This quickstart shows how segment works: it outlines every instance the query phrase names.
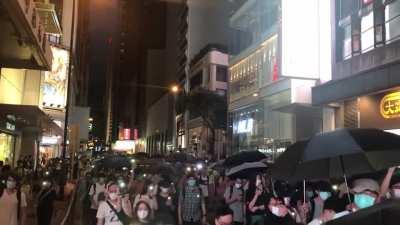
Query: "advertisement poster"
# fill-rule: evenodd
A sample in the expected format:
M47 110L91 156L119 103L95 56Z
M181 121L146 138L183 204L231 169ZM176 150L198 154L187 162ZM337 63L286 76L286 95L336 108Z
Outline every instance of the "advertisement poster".
M53 53L52 70L50 71L45 71L45 78L42 87L42 101L45 107L60 108L64 108L66 104L66 99L68 80L69 52L66 50L52 46L51 45L52 55Z

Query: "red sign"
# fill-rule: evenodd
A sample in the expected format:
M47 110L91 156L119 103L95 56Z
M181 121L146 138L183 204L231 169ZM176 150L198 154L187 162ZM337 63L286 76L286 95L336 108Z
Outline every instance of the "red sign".
M138 129L135 128L134 131L134 140L137 140L138 138Z
M123 131L123 139L126 140L130 140L131 134L131 130L128 128L124 128Z

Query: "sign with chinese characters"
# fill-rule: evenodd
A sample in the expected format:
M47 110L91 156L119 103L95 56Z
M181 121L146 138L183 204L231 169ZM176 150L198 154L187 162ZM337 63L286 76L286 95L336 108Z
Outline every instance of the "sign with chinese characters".
M395 92L384 96L380 103L380 113L385 119L389 119L396 118L400 117L400 92Z
M44 81L42 85L41 91L42 103L44 107L57 108L64 108L66 104L67 87L68 77L69 53L67 50L59 48L52 46L51 49L53 55L52 66L51 71L46 71Z
M393 90L395 91L390 91L364 96L358 98L359 120L359 128L377 128L385 130L400 129L400 90Z

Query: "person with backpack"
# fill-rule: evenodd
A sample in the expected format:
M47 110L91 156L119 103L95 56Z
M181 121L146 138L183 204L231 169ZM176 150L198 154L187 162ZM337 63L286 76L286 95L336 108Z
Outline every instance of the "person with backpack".
M128 196L121 196L120 192L119 187L116 182L110 182L107 186L107 196L106 200L101 202L99 205L97 213L97 225L129 225L133 216L132 213L132 206Z
M204 197L198 184L194 174L188 174L186 178L186 183L184 184L179 196L178 207L178 219L179 225L195 225L206 224L207 220L206 210Z
M22 193L18 184L18 177L15 175L7 175L6 178L6 183L5 187L1 187L0 192L0 225L26 225L26 213L27 205L26 194Z
M241 179L237 178L234 184L229 185L226 189L224 196L225 200L225 203L229 205L229 206L233 212L233 217L234 225L241 225L244 223L245 219L245 206L244 193L243 182Z
M105 200L104 192L106 191L106 187L105 189L106 184L105 175L103 174L99 174L98 178L95 183L93 183L90 187L88 195L89 195L90 199L89 221L89 225L96 225L97 221L97 220L96 216L99 204L101 201Z

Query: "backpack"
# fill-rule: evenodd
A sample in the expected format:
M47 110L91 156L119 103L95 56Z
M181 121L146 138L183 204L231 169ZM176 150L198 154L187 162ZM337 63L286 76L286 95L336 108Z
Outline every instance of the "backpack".
M20 188L17 188L17 198L18 202L17 205L18 203L17 210L17 214L18 222L21 218L20 219L21 215L21 192ZM5 187L6 186L2 185L0 187L0 199L4 193L5 189Z

